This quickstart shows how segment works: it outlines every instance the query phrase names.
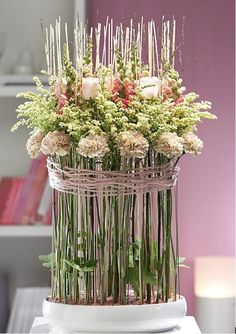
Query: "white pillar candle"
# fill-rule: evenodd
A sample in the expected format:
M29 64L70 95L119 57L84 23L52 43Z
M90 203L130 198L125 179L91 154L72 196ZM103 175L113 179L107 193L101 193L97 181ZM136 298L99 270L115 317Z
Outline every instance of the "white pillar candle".
M214 257L197 257L195 261L195 283L194 287L196 298L196 319L202 332L207 333L234 333L235 299L235 258L231 257L216 256Z

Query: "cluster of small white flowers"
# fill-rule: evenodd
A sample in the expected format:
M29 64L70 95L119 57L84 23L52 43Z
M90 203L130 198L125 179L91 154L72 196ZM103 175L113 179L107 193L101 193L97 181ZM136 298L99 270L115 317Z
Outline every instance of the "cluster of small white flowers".
M118 148L119 146L121 156L123 156L127 158L144 158L148 150L149 144L147 140L143 136L143 135L135 131L128 131L126 132L121 133L118 142Z
M194 133L188 133L182 136L184 143L183 141L184 152L187 153L191 154L195 156L200 155L203 148L203 143L201 139L197 137Z
M83 138L79 141L77 151L80 155L91 158L98 157L102 157L107 153L109 152L109 149L106 138L103 136L98 135L94 134L91 134L84 138Z
M55 130L57 131L50 132L44 137L42 141L42 145L41 149L44 154L49 155L55 155L64 156L68 154L70 150L71 147L69 135L62 131L61 131Z
M177 133L166 132L161 134L154 148L158 153L162 153L163 154L169 158L181 156L183 152L183 139L176 134Z
M39 130L36 130L29 138L27 141L26 146L27 151L31 158L37 158L39 155L41 151L41 144L44 137L43 133Z

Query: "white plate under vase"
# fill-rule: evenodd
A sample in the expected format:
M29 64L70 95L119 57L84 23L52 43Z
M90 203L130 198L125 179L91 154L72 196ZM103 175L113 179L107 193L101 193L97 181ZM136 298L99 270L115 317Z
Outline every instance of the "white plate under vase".
M137 305L120 305L112 306L100 305L96 306L92 305L74 305L51 302L45 299L43 305L43 315L50 325L56 332L67 333L155 333L170 330L176 327L181 319L186 315L187 306L185 298L181 296L176 301L165 303Z

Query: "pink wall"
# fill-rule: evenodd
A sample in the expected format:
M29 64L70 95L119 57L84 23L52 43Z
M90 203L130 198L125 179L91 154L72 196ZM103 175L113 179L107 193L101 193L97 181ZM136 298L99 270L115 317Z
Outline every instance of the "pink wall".
M174 14L179 22L183 16L187 16L185 30L186 39L183 51L183 60L185 67L183 75L184 83L188 91L193 90L199 93L202 99L210 100L213 104L213 111L218 117L218 121L207 121L199 127L199 136L204 140L205 150L199 158L183 157L181 164L181 172L179 186L179 205L181 256L186 256L191 269L182 269L182 293L187 298L189 314L194 314L193 276L193 259L199 255L234 255L234 249L234 99L234 0L116 0L90 0L90 7L88 13L92 24L96 23L98 18L100 22L104 22L107 15L114 18L116 23L120 22L122 15L126 21L135 16L138 20L142 15L146 19L153 19L160 22L162 14L170 18Z

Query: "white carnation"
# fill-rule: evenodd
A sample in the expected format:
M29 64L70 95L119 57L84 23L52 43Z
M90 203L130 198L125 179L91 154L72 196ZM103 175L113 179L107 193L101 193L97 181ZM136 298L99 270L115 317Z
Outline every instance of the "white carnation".
M143 135L135 131L129 131L121 133L118 142L118 146L120 150L121 155L127 158L144 158L148 150L149 145L148 140L143 137Z
M161 134L156 144L154 145L154 149L159 153L161 153L170 158L175 157L181 156L183 152L183 139L180 137L175 133L166 132Z
M200 154L203 148L203 144L202 140L197 137L194 133L187 133L182 136L184 143L183 141L183 145L185 153L188 153L193 155L196 156Z
M62 131L55 130L57 131L50 132L45 136L42 142L42 152L47 155L52 155L56 154L60 156L64 156L68 154L70 151L71 146L70 141L69 135Z
M77 151L80 155L91 158L98 157L102 157L107 153L109 152L109 148L105 137L103 136L97 135L95 134L91 134L86 137L81 139L79 142L78 146Z
M28 153L31 157L32 158L37 158L39 155L41 151L41 144L44 136L42 132L40 130L36 130L30 137L27 141L26 146L26 150L27 148Z

